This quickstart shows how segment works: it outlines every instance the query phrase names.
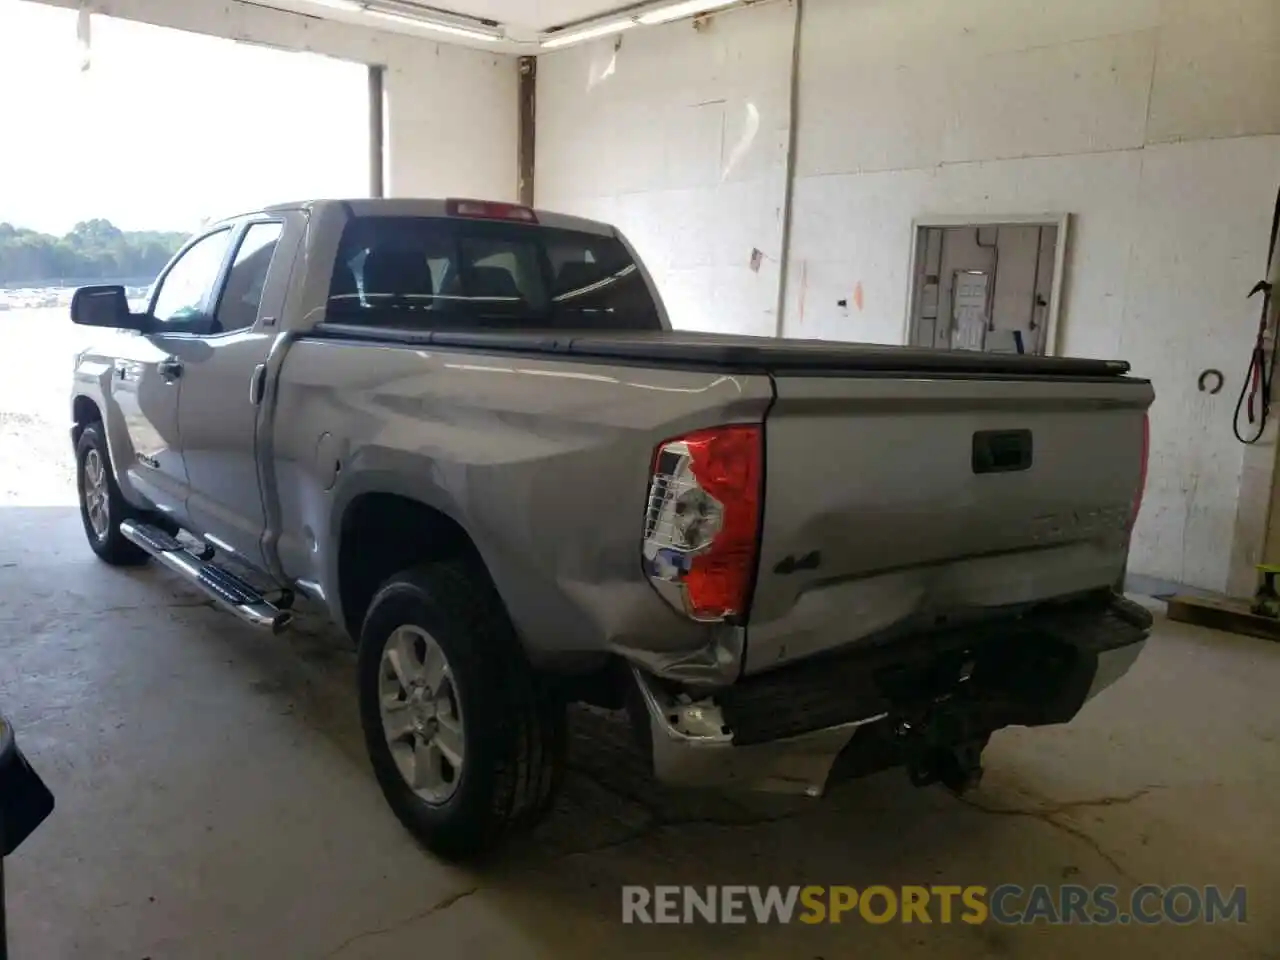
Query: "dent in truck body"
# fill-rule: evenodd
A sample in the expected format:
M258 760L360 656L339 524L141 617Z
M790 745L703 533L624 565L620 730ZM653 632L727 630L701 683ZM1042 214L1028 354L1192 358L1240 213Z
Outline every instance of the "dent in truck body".
M580 363L469 350L405 348L303 337L290 348L278 378L272 455L280 513L278 550L282 572L289 580L318 581L340 623L338 544L344 510L367 492L393 493L429 506L455 521L472 539L534 661L615 652L667 676L703 683L730 683L741 665L741 630L726 624L696 624L677 614L652 590L640 567L639 545L653 449L668 437L716 423L760 423L773 395L768 377ZM335 451L342 469L316 459Z
M803 377L779 375L766 427L766 476L786 476L786 496L768 496L763 519L759 568L748 630L746 673L754 673L847 644L898 625L932 629L935 613L951 621L1113 585L1124 570L1139 472L1143 416L1154 395L1149 383L1135 379L1007 381L957 377L917 378ZM976 430L1022 430L1036 437L1028 472L980 473L970 465ZM787 557L815 556L808 570L786 563ZM810 452L820 444L825 454L817 461Z
M656 771L664 782L681 785L738 784L766 790L819 795L832 781L905 764L917 784L939 781L961 790L981 771L973 766L991 732L1012 725L1037 726L1066 723L1090 700L1128 670L1144 646L1153 616L1139 605L1103 589L1026 610L1021 618L1001 622L979 620L936 631L918 630L844 648L766 672L743 676L737 684L695 700L674 696L670 686L634 670L641 711Z
M642 671L632 667L633 679L644 709L642 722L648 738L654 773L659 782L692 787L735 787L783 794L822 795L832 767L860 727L885 719L884 713L765 743L736 746L719 708L710 699L686 704L671 696Z

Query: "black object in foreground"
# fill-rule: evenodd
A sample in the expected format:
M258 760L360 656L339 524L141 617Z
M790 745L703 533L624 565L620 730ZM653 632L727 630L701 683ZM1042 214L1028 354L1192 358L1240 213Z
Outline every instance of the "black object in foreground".
M0 715L0 960L8 957L4 905L4 877L3 858L11 854L52 812L54 805L53 796L43 782L18 749L12 726Z

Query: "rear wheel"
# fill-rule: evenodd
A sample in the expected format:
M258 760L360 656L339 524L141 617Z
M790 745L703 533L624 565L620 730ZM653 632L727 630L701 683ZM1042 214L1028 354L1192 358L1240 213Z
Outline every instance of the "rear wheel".
M361 717L369 755L382 791L397 818L430 850L451 860L475 857L497 846L510 835L534 827L549 810L564 773L566 750L566 707L529 665L500 601L484 576L462 563L429 564L392 577L375 596L361 631L358 668Z
M124 498L115 479L101 423L91 423L83 429L76 447L77 482L82 520L90 546L101 559L112 565L139 565L149 558L145 551L124 537L119 528L121 521L135 516L136 512Z

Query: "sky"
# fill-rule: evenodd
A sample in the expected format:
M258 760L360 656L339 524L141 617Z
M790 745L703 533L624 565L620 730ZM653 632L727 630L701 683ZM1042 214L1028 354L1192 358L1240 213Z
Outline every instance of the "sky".
M77 34L77 12L21 0L0 0L0 221L61 235L79 221L102 216L123 229L194 230L204 218L217 218L277 202L315 197L364 196L368 191L367 78L365 66L307 54L297 54L94 15L91 22L88 70Z

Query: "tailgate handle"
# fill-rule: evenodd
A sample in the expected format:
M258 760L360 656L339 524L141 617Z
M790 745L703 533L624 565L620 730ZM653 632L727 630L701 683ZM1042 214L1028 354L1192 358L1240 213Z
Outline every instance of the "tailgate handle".
M1009 431L978 431L973 434L972 466L974 474L1021 471L1029 469L1033 458L1033 439L1030 429Z

